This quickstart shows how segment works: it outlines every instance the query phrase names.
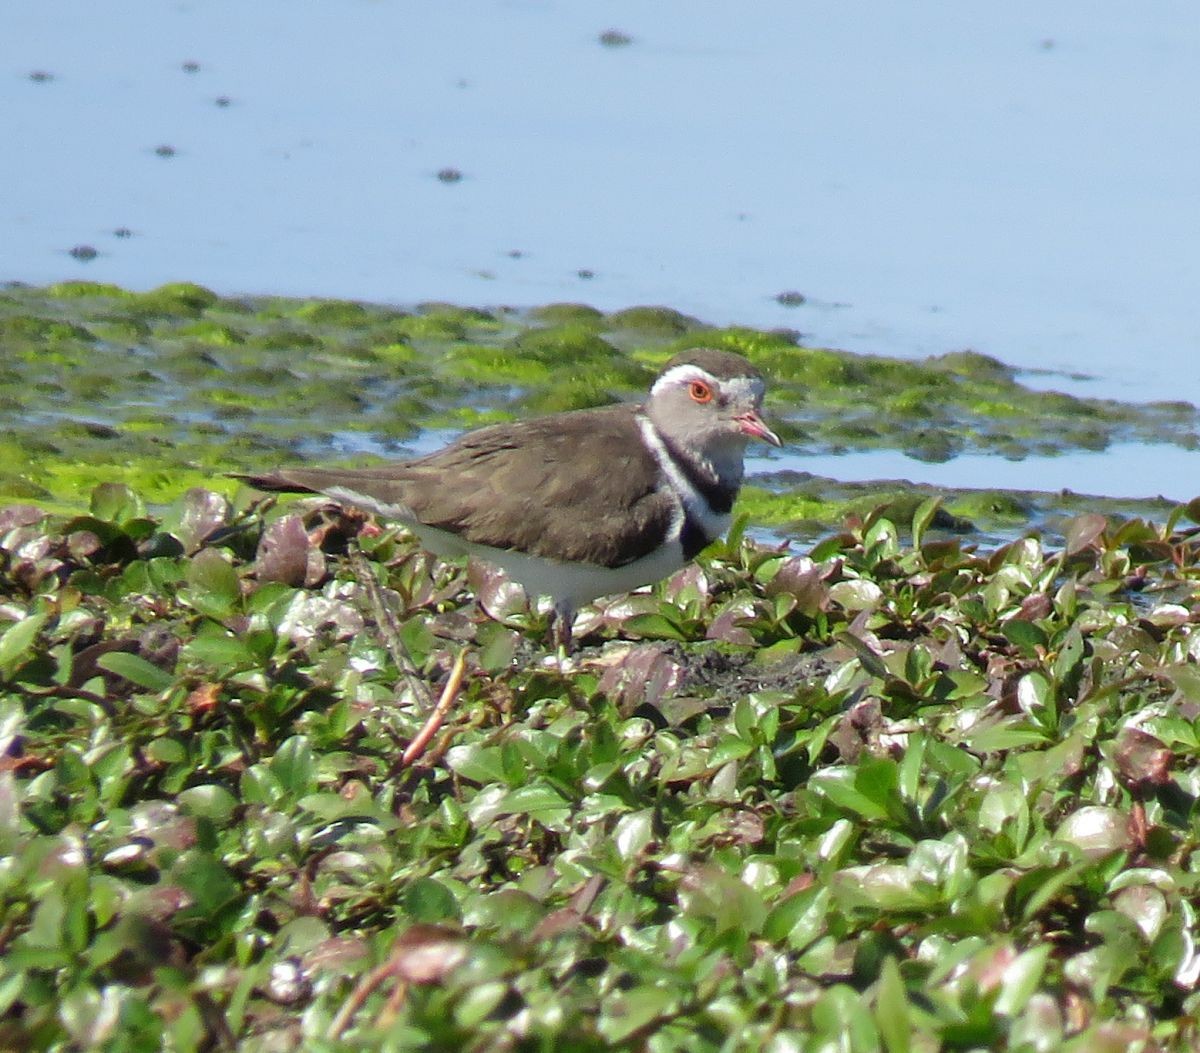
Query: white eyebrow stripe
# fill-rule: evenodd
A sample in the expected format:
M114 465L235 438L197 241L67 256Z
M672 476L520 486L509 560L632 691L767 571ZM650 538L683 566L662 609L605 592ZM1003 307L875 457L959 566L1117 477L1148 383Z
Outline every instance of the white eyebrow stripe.
M674 367L662 374L653 385L650 393L652 397L668 386L683 385L698 381L719 389L739 401L761 402L765 392L765 383L761 378L746 376L738 376L719 381L711 374L695 364L685 363Z
M662 374L655 382L651 389L651 396L659 393L664 388L677 385L682 385L698 381L708 384L714 387L719 386L716 378L700 367L693 364L686 363L671 368Z

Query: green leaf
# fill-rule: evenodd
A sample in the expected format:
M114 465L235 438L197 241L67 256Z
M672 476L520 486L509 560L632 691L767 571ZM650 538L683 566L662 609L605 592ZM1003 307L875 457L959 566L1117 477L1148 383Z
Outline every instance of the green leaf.
M121 526L132 520L139 519L146 515L145 506L140 497L128 486L120 483L109 482L100 484L91 492L90 511L99 520Z
M203 625L196 636L184 645L181 654L189 663L207 668L219 676L228 676L238 670L254 665L256 659L243 640L212 623Z
M567 814L567 802L557 791L545 784L535 783L512 790L505 795L500 806L500 814L524 814L539 818L543 816L561 816Z
M634 862L651 842L653 835L653 809L645 809L622 816L618 821L613 833L612 840L623 862L628 863Z
M920 782L920 775L924 761L927 739L923 733L918 732L910 736L908 744L897 771L896 788L899 794L908 801L916 801Z
M925 500L918 506L913 515L911 528L912 542L912 547L919 550L926 531L942 503L942 496L933 496Z
M188 750L178 738L161 737L150 742L146 748L146 754L150 759L163 764L180 764L188 759Z
M1055 712L1055 699L1053 690L1049 681L1042 673L1035 671L1020 678L1017 685L1017 700L1021 709L1040 724L1053 719Z
M735 513L734 517L725 539L726 550L734 554L741 545L746 530L749 523L749 516L745 513Z
M985 727L977 731L973 731L964 737L964 741L972 751L979 753L999 752L1047 742L1049 737L1045 732L1030 727L1017 717L1009 721Z
M633 635L653 639L667 639L679 641L685 641L687 637L678 626L659 613L645 613L631 616L623 622L623 629Z
M331 791L304 794L297 802L298 806L325 823L333 823L345 820L368 822L384 830L394 829L399 825L396 819L373 798L361 794L349 799Z
M298 735L289 738L282 743L270 763L270 769L285 790L298 798L316 789L316 771L311 744L306 736Z
M872 1014L866 1010L858 992L844 984L834 984L823 992L816 1001L812 1010L813 1023L822 1042L817 1048L823 1050L848 1050L856 1053L879 1049L880 1039Z
M215 783L191 787L179 793L177 799L181 807L190 814L208 819L220 826L226 825L233 816L238 806L238 801L229 790Z
M1025 951L1004 969L1000 992L995 1004L996 1012L1014 1018L1022 1013L1041 981L1051 954L1052 949L1047 943Z
M420 922L435 923L446 921L461 921L461 914L456 898L444 884L432 878L422 877L411 882L403 893L404 908L413 919Z
M302 915L283 925L275 937L275 945L278 950L292 955L307 954L331 936L329 926L317 917Z
M735 703L733 711L734 724L737 735L748 742L755 742L758 722L754 706L749 699L740 699Z
M1174 512L1186 516L1191 522L1200 524L1200 496L1192 499L1184 505L1178 507Z
M0 637L0 671L9 676L24 659L33 646L38 634L46 622L49 615L43 611L35 614L28 615L8 628Z
M785 941L794 951L802 951L827 930L829 906L832 896L827 886L815 884L806 889L785 899L772 908L763 925L763 936L774 943Z
M1020 649L1024 657L1035 657L1039 648L1044 650L1049 642L1044 630L1032 622L1022 619L1014 619L1007 620L1001 627L1001 631L1006 638Z
M241 800L248 804L257 804L275 806L285 792L283 787L269 766L263 763L257 763L248 768L242 775L239 781L239 793Z
M911 1046L911 1028L909 1008L904 984L895 958L889 955L884 962L879 981L876 999L876 1021L888 1053L909 1053Z
M829 597L846 610L854 612L874 609L882 602L883 592L879 585L869 579L855 578L837 582L829 588Z
M754 744L735 735L723 735L709 752L708 759L710 768L718 768L731 761L740 760L750 755L754 749Z
M1089 865L1085 863L1078 863L1062 868L1040 868L1031 871L1020 878L1012 891L1016 904L1020 907L1022 919L1028 920L1034 917L1060 894L1063 890L1076 884Z
M673 1009L677 998L669 991L663 987L643 985L619 992L601 1002L601 1012L598 1024L598 1030L607 1043L619 1044Z
M462 778L483 785L495 783L507 784L501 747L473 745L455 746L446 752L446 764Z
M206 852L196 849L192 849L182 854L176 862L171 871L173 879L189 894L193 901L191 911L197 916L203 918L213 914L241 898L242 891L240 886L218 859Z
M898 532L895 525L887 518L879 518L873 522L864 534L863 543L864 547L868 552L868 558L874 561L895 556L899 550Z
M475 985L463 993L454 1006L454 1018L457 1025L473 1034L490 1014L491 1015L499 1004L510 992L509 982L498 980ZM417 1045L421 1039L415 1039L412 1045Z
M146 660L137 654L121 651L114 651L103 655L96 661L99 667L124 678L134 684L151 692L160 693L174 686L176 679L172 674Z
M180 598L200 612L218 620L226 619L234 612L241 599L241 592L237 572L218 548L204 548L188 563L186 575L188 589L180 594Z
M854 769L842 767L843 768L830 768L815 772L808 782L809 788L824 796L840 808L856 813L868 819L877 820L886 818L888 814L887 808L857 788Z
M1057 655L1053 664L1053 673L1056 680L1062 682L1068 679L1078 668L1085 655L1085 645L1082 633L1078 624L1072 624L1059 646Z
M886 814L897 801L899 794L899 769L897 763L889 758L879 758L861 762L857 769L854 781L855 788Z
M0 1015L6 1015L14 1003L22 996L26 983L26 974L22 971L15 971L10 975L0 978Z

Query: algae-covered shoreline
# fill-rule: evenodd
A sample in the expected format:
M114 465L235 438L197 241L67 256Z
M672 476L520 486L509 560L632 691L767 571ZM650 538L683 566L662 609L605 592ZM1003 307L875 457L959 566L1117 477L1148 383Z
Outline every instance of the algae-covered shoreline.
M914 362L806 347L794 332L712 327L665 307L638 307L606 314L581 304L554 304L527 310L424 304L410 310L347 301L221 296L199 286L181 282L140 294L98 283L69 282L41 289L10 285L0 292L0 399L9 433L0 442L0 497L77 510L98 482L126 482L154 504L168 503L197 484L232 493L222 473L304 458L329 463L362 461L358 449L404 457L407 444L429 429L457 431L495 421L637 397L664 358L682 347L702 343L733 348L749 356L771 379L768 410L794 456L895 448L927 463L984 452L1012 459L1140 441L1194 448L1200 416L1188 403L1131 404L1029 389L1003 362L965 350ZM808 478L799 484L785 474L753 481L741 508L755 522L810 537L864 508L898 499L897 485L851 484ZM1024 523L1043 526L1081 509L1067 495L941 490L951 514L985 532L1009 536ZM1165 502L1101 502L1101 511L1158 516Z

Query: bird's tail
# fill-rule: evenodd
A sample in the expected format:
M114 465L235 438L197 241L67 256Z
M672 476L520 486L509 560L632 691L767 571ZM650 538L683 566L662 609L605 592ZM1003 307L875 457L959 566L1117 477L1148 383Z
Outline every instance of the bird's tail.
M324 471L317 470L295 469L279 469L265 473L226 473L232 478L237 479L257 489L270 492L307 492L318 493L325 489L331 481Z

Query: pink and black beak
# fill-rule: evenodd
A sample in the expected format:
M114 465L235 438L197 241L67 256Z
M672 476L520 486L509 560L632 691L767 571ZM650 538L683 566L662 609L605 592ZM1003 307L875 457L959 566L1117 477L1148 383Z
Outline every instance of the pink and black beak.
M781 439L767 425L757 411L752 410L733 418L738 422L741 432L749 437L759 439L777 447L782 445Z

